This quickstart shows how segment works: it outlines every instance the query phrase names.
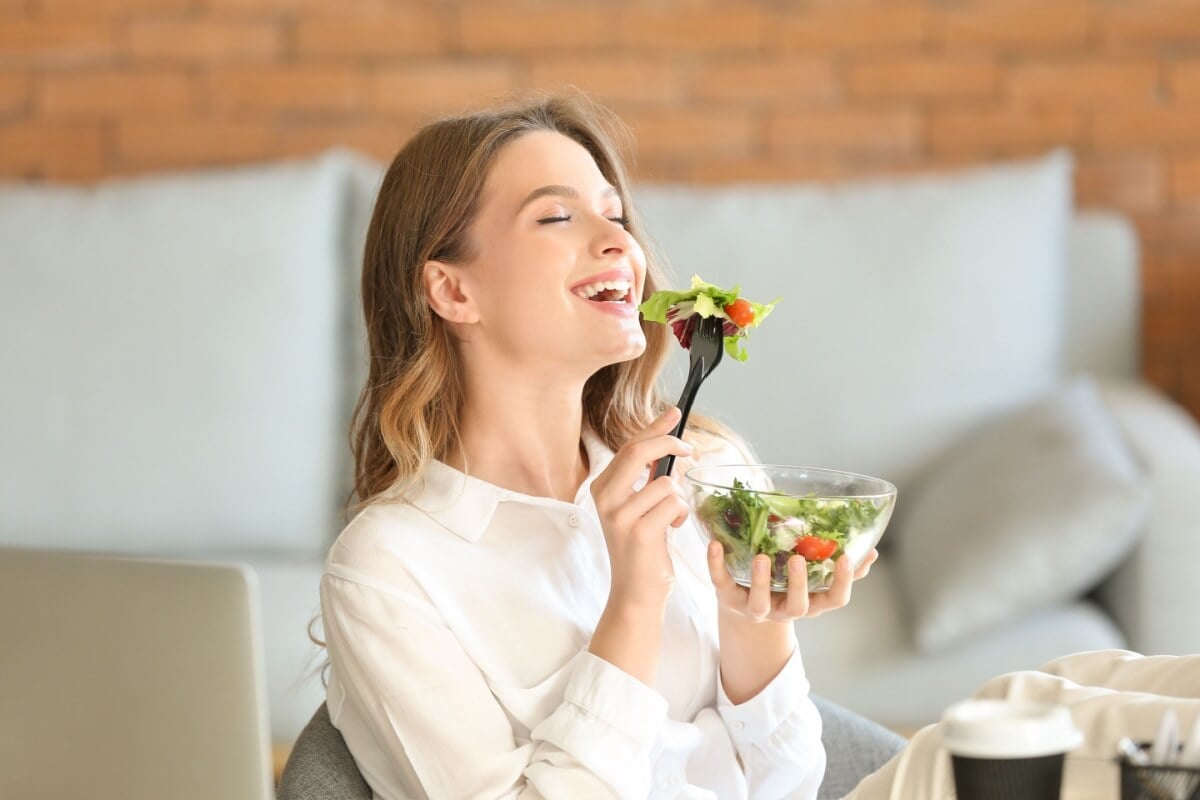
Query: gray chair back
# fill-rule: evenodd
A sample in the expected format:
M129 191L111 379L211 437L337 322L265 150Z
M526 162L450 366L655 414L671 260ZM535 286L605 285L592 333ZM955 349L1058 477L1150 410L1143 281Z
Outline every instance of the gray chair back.
M277 800L372 800L372 791L359 772L340 732L332 725L326 705L322 704L301 733L285 765L277 791ZM904 747L904 738L859 715L822 698L813 696L823 722L823 740L827 755L826 773L817 800L835 800L844 796L864 777L879 768Z
M369 786L360 774L341 734L332 724L326 704L322 703L298 737L286 762L276 792L277 800L372 800L373 794Z

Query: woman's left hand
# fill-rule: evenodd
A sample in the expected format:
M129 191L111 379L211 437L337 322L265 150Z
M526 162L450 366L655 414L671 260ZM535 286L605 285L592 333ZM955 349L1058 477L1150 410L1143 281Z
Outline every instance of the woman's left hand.
M789 584L787 592L771 592L770 587L770 557L761 554L755 557L751 573L751 585L749 589L734 582L724 564L724 553L720 542L709 542L707 555L710 574L716 589L719 605L726 611L755 622L787 622L797 618L814 617L847 604L850 599L853 583L866 576L878 556L878 551L873 548L856 570L852 570L850 560L844 556L835 561L834 580L829 590L820 592L807 592L806 565L804 558L795 554L788 562Z

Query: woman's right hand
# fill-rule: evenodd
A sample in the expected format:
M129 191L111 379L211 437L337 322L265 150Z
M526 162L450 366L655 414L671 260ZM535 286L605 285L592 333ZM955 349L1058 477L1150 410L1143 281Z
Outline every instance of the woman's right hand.
M669 455L684 457L692 455L692 446L671 435L680 418L680 409L672 407L618 450L609 466L593 481L591 489L606 540L612 574L608 607L637 613L654 611L661 614L673 583L673 570L667 547L668 527L679 527L687 519L689 508L678 482L669 475L650 480L641 490L634 491L635 484L656 461Z

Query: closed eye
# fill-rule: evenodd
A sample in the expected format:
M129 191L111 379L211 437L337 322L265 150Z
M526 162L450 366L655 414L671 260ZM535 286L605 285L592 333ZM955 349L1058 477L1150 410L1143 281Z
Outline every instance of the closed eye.
M618 216L616 217L610 217L609 220L625 228L629 227L630 219L626 216Z
M538 224L544 225L568 221L572 218L568 215L563 215L561 216L555 216L542 218L537 220Z

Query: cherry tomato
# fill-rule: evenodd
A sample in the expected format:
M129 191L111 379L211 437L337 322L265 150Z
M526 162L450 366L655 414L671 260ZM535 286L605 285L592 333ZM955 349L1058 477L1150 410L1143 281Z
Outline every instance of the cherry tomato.
M752 306L745 298L739 298L730 304L724 307L724 311L733 322L741 328L745 328L754 323L755 315Z
M837 541L811 535L798 538L794 549L796 553L800 555L808 562L817 562L826 560L838 549Z

